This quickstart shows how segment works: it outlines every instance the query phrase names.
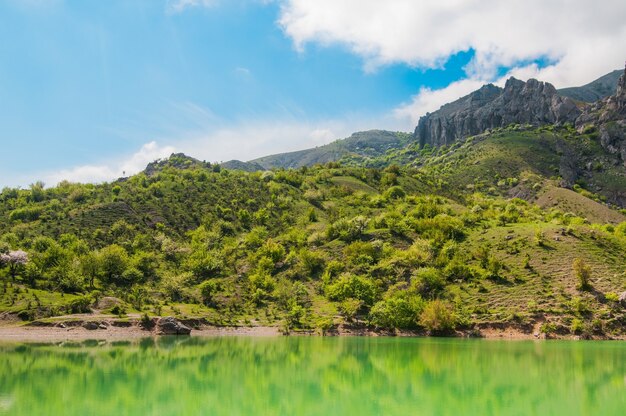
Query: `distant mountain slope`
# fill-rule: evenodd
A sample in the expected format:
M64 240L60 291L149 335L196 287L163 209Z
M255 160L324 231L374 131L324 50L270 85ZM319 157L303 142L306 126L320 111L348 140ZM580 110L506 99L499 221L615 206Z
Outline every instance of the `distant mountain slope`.
M235 170L239 170L249 172L262 171L266 169L259 164L254 162L245 162L238 160L231 160L226 162L221 163L220 166L226 169Z
M277 168L296 168L336 161L349 154L356 154L365 157L376 157L382 155L388 150L404 146L412 139L411 135L406 133L381 130L371 130L367 131L354 133L348 138L325 145L314 148L299 151L277 154L263 157L247 162L261 165L264 169Z
M570 87L557 90L558 94L564 97L568 97L575 100L591 103L609 96L615 94L618 80L623 71L619 70L615 70L585 85L578 87Z

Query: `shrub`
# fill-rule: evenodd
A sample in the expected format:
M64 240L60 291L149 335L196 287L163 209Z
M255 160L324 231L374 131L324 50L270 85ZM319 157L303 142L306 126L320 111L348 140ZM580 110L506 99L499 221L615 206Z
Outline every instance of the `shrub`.
M448 281L461 280L466 281L472 279L474 276L474 272L467 264L463 263L459 260L454 260L446 266L444 270L444 275Z
M455 314L451 305L441 300L435 300L426 304L423 309L420 316L419 323L431 333L444 333L453 330L456 326L457 319Z
M576 278L578 283L577 288L580 290L589 290L591 287L590 281L592 272L590 266L585 263L583 259L576 258L573 263L573 272Z
M576 318L572 320L570 329L573 334L581 334L583 331L585 327L583 321L579 319Z
M440 271L435 268L430 267L418 269L411 280L411 288L425 298L433 298L443 290L445 286L445 281Z
M349 242L353 241L361 237L367 227L368 221L364 216L358 216L348 220L343 218L336 221L327 228L327 236L330 241L338 238L344 241Z
M320 253L306 249L301 249L298 256L299 258L299 264L302 271L308 277L316 276L324 270L325 259Z
M92 300L90 296L79 296L68 303L67 307L68 313L90 313L91 311L90 307Z
M400 199L405 198L406 194L403 188L399 186L393 186L386 190L383 196L387 199Z
M401 292L401 293L393 295L375 304L372 308L370 314L370 320L374 325L386 328L411 328L416 327L420 318L420 314L424 307L424 302L420 296Z
M349 298L344 300L339 304L338 308L340 313L345 317L348 322L352 322L361 308L363 303L360 299Z
M199 279L203 279L219 277L224 266L220 258L218 253L200 249L201 250L194 251L188 259L186 263L188 270L192 272L195 277Z
M214 280L208 280L203 282L199 287L203 303L208 306L212 305L215 294L221 290L221 282Z
M336 282L327 286L326 289L326 293L329 299L336 301L342 301L351 298L360 300L367 306L372 306L377 295L377 288L373 281L368 278L347 273L340 276Z

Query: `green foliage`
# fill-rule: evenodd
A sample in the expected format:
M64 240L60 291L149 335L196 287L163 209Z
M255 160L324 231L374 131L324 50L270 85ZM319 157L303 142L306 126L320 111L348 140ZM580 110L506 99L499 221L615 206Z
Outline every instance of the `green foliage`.
M145 172L111 184L87 185L64 183L52 188L7 189L0 191L0 255L23 249L29 261L19 267L0 260L0 313L19 313L28 318L66 313L70 300L97 292L99 297L118 297L138 311L148 310L204 317L219 324L256 321L267 325L283 322L290 328L330 327L334 320L352 321L366 318L373 324L387 328L411 328L422 326L435 333L448 330L459 322L505 322L517 314L542 312L569 326L569 318L600 319L599 328L615 331L624 318L613 293L622 291L623 269L619 261L626 253L626 223L616 210L610 223L594 224L572 206L542 208L523 200L506 196L512 186L517 194L535 198L534 183L547 192L556 189L550 178L559 162L547 156L533 159L551 143L553 131L541 144L518 129L491 135L442 148L420 147L408 140L404 149L391 149L380 159L356 164L357 160L298 169L251 173L225 169L177 155L153 165ZM577 256L598 267L597 291L572 299L566 290L580 283L580 275L590 277L589 268L567 269ZM492 152L499 158L511 151L511 166L486 157ZM609 159L601 161L603 174L617 168Z
M433 299L443 292L446 282L440 270L432 267L425 268L421 268L417 270L411 280L411 287L424 298L429 299Z
M451 331L456 327L457 321L457 317L451 305L443 301L437 299L427 303L424 307L419 320L420 325L421 325L429 331L433 333L443 333Z
M186 264L187 269L195 276L197 280L202 280L212 278L219 277L224 267L223 263L217 253L202 249L199 249L192 252L188 258Z
M90 305L92 304L92 298L89 296L79 296L70 301L67 307L67 313L91 313Z
M208 280L203 282L199 287L202 298L203 303L208 306L212 306L213 304L215 295L222 290L222 285L220 281L216 280Z
M365 306L371 306L374 302L377 296L378 291L374 282L367 278L366 277L354 275L349 273L344 273L335 282L327 286L326 287L326 293L329 299L340 302L350 298L362 301Z
M374 305L370 312L370 321L375 325L386 328L413 328L417 326L420 321L420 315L424 308L424 302L420 296L404 291L399 291L388 296Z
M327 230L327 236L329 240L340 239L346 242L354 241L362 236L367 227L368 221L364 216L358 216L349 220L344 218L340 219L329 226Z
M572 265L573 272L578 283L577 288L580 290L589 290L591 287L591 276L592 272L591 268L584 260L580 258L576 258Z
M338 308L341 313L346 319L348 322L352 322L356 317L359 311L363 305L363 301L357 299L351 298L347 298L340 302Z

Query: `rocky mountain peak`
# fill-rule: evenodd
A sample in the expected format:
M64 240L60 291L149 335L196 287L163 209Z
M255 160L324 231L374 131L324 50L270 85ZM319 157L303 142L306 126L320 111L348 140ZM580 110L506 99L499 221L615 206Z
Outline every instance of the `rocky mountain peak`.
M428 144L435 146L445 145L472 135L479 134L489 129L506 126L514 123L536 125L573 123L581 112L570 98L560 97L552 84L532 79L525 82L512 77L506 81L504 89L489 84L454 102L443 106L437 111L421 117L415 131L415 136L422 146Z

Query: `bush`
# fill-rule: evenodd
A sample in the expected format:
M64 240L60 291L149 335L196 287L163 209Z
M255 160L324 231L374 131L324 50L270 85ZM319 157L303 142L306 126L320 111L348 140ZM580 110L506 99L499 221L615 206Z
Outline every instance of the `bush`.
M218 253L206 251L201 249L194 252L192 254L188 259L186 263L188 270L192 272L197 279L206 279L220 276L224 266L222 261L220 259Z
M412 296L405 292L404 293L396 294L377 303L372 308L370 314L370 321L377 326L387 328L413 328L417 326L421 313L424 307L424 302L420 296L416 295Z
M573 263L573 272L576 278L578 283L577 288L580 290L589 290L591 287L590 281L591 277L591 267L585 263L583 259L576 258Z
M324 270L325 260L323 256L317 252L306 249L302 249L299 253L299 264L301 269L303 273L307 275L306 277L311 277L316 276Z
M340 276L336 282L327 286L326 289L326 294L330 300L339 301L343 301L350 298L357 299L363 302L367 306L372 306L377 295L377 288L373 281L368 278L347 273Z
M349 298L344 300L339 304L338 308L340 313L345 317L348 322L352 322L355 318L364 303L360 299Z
M366 229L367 228L368 220L362 216L358 216L348 220L343 218L336 221L327 228L327 236L329 240L340 239L347 242L351 242L361 237Z
M214 280L208 280L203 282L199 287L203 303L208 306L212 305L215 294L221 290L221 282Z
M457 319L455 314L451 305L446 302L439 300L435 300L426 304L420 316L420 324L431 333L444 333L453 330L456 326Z
M439 294L445 287L445 281L440 271L436 268L428 267L429 268L419 268L411 280L411 288L425 298L433 298Z
M72 314L83 313L91 313L90 307L92 300L90 296L79 296L68 303L67 307L67 311Z
M385 190L384 197L387 199L400 199L405 198L406 194L403 188L399 186L391 186L386 192Z
M585 328L583 321L579 319L576 318L572 320L570 329L573 334L581 334Z
M470 280L474 277L474 271L466 264L458 260L454 260L445 267L444 272L445 277L448 281L461 280L465 281Z

